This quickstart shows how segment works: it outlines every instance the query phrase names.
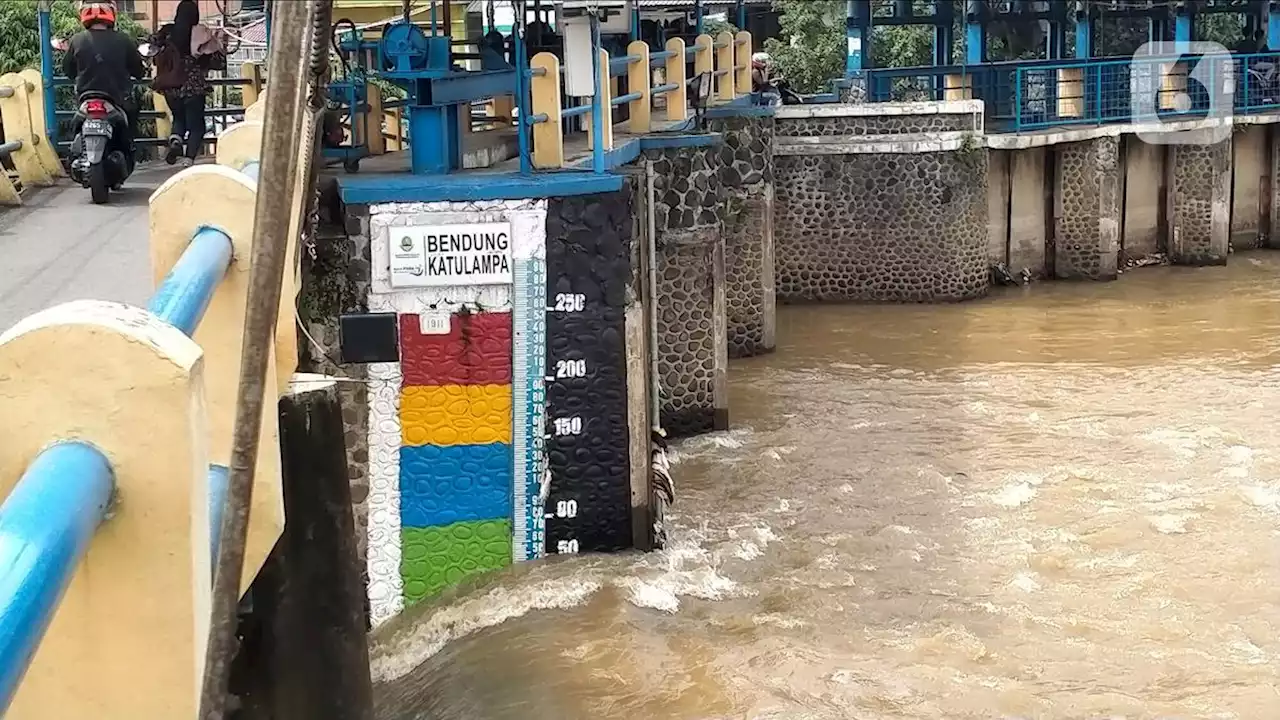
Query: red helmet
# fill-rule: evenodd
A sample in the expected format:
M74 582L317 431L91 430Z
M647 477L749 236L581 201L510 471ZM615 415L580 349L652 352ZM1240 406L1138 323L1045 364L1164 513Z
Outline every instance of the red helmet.
M88 1L82 2L79 12L80 23L87 28L96 23L102 23L114 28L116 21L116 10L114 2L104 1Z

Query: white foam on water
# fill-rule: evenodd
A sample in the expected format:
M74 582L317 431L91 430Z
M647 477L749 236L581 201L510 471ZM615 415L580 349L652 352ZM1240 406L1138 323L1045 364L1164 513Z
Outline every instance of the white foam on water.
M1257 507L1270 510L1280 510L1280 489L1266 486L1244 486L1240 488L1240 492L1246 501Z
M1030 483L1022 482L1009 485L991 495L992 502L1002 507L1009 508L1015 508L1024 505L1036 497L1037 491Z
M534 610L570 608L583 604L603 586L599 580L591 577L572 576L538 581L515 588L496 588L479 595L463 599L455 604L438 608L433 613L418 620L412 628L399 631L375 650L371 659L371 674L375 682L393 681L411 672L451 642L526 614Z
M1154 530L1162 534L1184 534L1188 532L1187 525L1189 521L1198 517L1196 514L1160 514L1162 515L1147 516L1147 520Z
M619 578L612 583L617 587L627 591L627 601L636 606L673 614L679 611L682 596L706 600L721 600L740 593L740 585L735 581L720 574L714 567L704 566L686 570L664 571L644 578L635 576Z

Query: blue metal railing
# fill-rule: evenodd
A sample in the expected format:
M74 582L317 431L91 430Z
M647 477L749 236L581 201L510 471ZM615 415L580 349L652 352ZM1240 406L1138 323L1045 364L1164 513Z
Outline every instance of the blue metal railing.
M1036 60L948 66L876 69L865 71L869 101L941 101L967 87L966 96L984 101L987 126L993 130L1030 131L1070 125L1124 123L1275 111L1280 109L1280 51L1227 57L1190 55L1172 57L1108 58L1085 60Z
M72 441L52 445L35 458L0 507L0 715L7 709L51 621L76 567L87 553L93 534L106 517L115 487L112 467L102 452L88 443ZM231 238L218 229L205 227L196 231L183 254L158 287L147 306L149 311L190 337L194 333L233 259ZM210 547L216 557L221 514L227 486L227 468L215 466L209 472L211 533ZM244 169L251 177L256 176L256 162Z

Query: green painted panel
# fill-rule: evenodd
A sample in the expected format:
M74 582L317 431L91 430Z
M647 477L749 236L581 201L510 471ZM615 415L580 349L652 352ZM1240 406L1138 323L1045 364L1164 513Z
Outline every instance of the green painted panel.
M445 526L424 528L402 527L402 562L401 567L406 603L412 604L432 595L470 575L509 566L512 561L512 533L510 519L460 522Z

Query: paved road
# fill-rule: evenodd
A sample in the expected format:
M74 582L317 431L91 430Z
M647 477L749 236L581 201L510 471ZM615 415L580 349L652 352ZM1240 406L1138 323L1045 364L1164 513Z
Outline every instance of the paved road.
M0 333L27 315L56 304L77 299L111 300L144 305L151 291L147 241L148 222L147 207L148 197L176 169L165 166L140 168L119 193L113 193L109 206L93 206L87 191L64 179L56 187L39 190L27 197L25 206L0 211Z

